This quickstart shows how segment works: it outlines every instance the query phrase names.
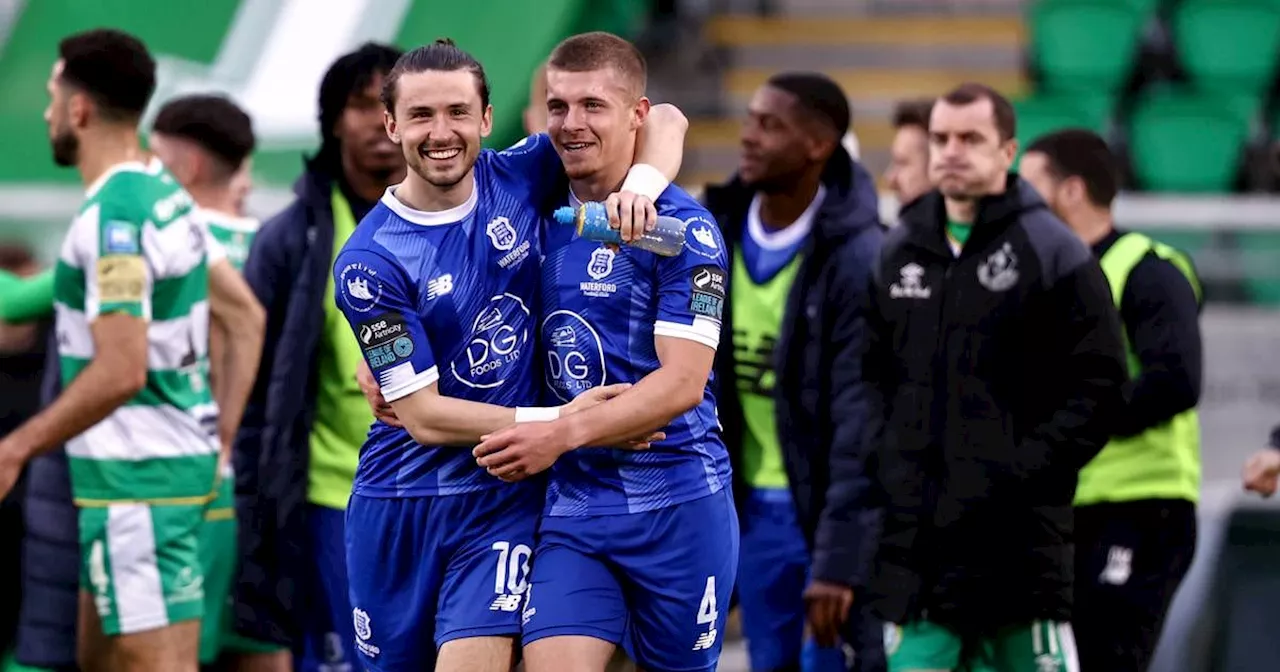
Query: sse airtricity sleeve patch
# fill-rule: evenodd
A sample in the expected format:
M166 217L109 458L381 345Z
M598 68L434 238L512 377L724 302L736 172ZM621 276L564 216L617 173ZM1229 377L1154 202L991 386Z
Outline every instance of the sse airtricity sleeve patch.
M344 249L337 258L334 268L335 302L349 323L361 349L366 362L376 378L387 401L395 401L432 384L438 380L438 371L434 357L414 304L414 293L403 270L379 254L360 249Z
M707 213L699 212L685 219L685 246L683 251L675 257L662 257L657 261L658 285L658 313L654 328L655 336L683 338L696 341L714 349L718 347L727 285L727 268L725 246L718 227Z

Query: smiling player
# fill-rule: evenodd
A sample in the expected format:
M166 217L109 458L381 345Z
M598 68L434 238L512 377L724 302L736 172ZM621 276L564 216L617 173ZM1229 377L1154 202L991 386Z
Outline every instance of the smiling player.
M501 153L479 149L491 126L488 86L481 64L446 40L405 53L385 80L386 133L401 146L410 170L404 182L388 190L338 255L333 271L337 302L350 324L369 368L404 428L375 422L361 455L347 517L347 551L357 649L365 669L506 670L511 666L537 518L545 493L539 481L508 486L475 466L468 450L482 435L517 421L555 418L618 393L620 387L604 388L563 407L536 408L533 327L540 250L536 204L542 202L563 179L559 161L546 135L533 136Z
M552 422L518 425L493 435L475 450L482 466L512 481L551 464L546 507L540 527L533 583L524 615L525 660L530 672L602 672L619 644L646 670L715 670L738 559L738 526L731 496L729 458L721 440L709 378L718 341L726 275L724 243L711 215L679 187L668 187L656 202L658 213L686 221L686 244L680 256L662 257L624 245L618 250L576 237L571 227L551 227L546 231L542 322L547 384L563 402L608 384L635 384L615 399ZM631 43L606 33L589 33L568 38L553 51L547 67L549 131L569 178L568 204L604 199L627 175L639 130L647 125L650 111L643 58ZM668 437L639 453L599 447L658 429Z

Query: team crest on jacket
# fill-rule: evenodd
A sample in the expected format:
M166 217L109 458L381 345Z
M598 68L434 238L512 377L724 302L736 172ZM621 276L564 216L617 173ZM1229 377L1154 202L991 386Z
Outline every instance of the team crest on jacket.
M997 251L993 253L978 267L977 274L980 284L993 292L1002 292L1011 288L1017 283L1019 276L1017 268L1017 256L1013 253L1011 244L1006 242Z
M905 265L899 270L900 276L899 282L890 285L890 297L895 298L928 299L931 295L931 289L924 284L923 280L925 273L925 269L917 263L912 262Z

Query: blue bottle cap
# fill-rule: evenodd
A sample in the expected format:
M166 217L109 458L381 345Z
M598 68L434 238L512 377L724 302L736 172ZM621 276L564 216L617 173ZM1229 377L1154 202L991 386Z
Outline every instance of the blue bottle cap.
M568 206L564 206L557 209L554 213L554 219L561 224L573 224L576 217L576 213L573 207Z

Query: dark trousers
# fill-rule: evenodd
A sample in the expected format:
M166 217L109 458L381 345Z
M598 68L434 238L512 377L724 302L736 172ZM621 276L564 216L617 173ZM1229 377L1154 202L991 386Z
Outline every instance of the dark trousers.
M1145 500L1120 503L1107 503L1078 507L1075 513L1076 570L1075 583L1075 604L1072 622L1078 649L1081 672L1146 672L1154 653L1169 605L1192 560L1196 543L1196 505L1184 500Z

